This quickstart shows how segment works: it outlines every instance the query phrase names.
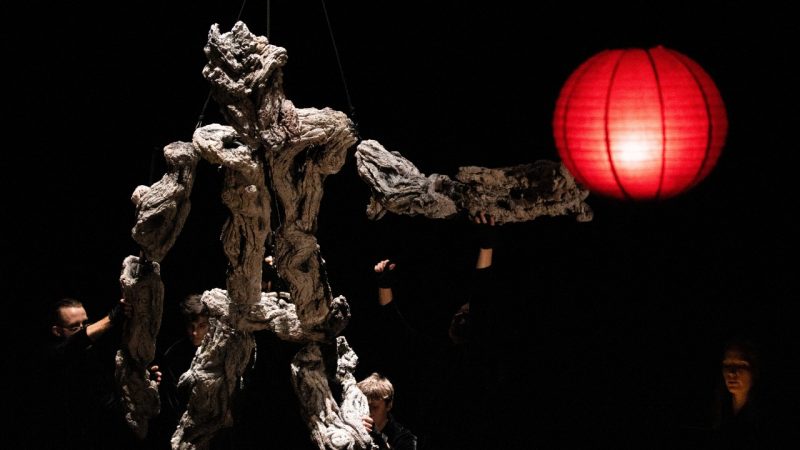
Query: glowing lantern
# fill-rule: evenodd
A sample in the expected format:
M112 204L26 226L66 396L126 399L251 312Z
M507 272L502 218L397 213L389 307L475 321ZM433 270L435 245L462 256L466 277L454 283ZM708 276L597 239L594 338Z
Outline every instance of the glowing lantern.
M660 46L650 49L620 49L603 51L590 58L574 71L563 86L556 105L553 122L555 142L563 162L579 183L596 194L626 199L651 200L673 197L693 187L708 175L718 161L727 133L727 119L724 104L712 79L697 63L681 53Z

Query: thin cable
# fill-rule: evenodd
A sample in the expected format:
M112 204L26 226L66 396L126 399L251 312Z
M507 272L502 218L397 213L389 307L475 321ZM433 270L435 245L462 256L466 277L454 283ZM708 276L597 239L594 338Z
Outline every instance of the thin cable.
M335 40L327 10L326 5L324 0L321 0L322 5L330 36L343 85L351 119L355 123L355 109L352 103L346 80Z
M204 118L204 115L210 101L212 95L211 90L210 88L209 91L207 95L202 109L200 114L199 115L198 120L196 124L195 129L196 130L202 126Z
M246 0L243 0L242 4L237 17L237 22L240 20L245 6L246 4Z
M275 218L278 219L278 229L283 228L283 220L281 220L281 206L278 200L278 191L275 190L275 182L272 178L270 171L266 169L269 167L267 164L266 152L263 152L264 158L262 158L264 162L264 170L265 172L264 177L268 179L270 188L269 195L272 201L275 205L273 208L275 212ZM270 24L272 20L272 1L267 0L267 43L270 39ZM275 239L274 232L270 232L270 237L272 250L270 251L271 255L275 253Z

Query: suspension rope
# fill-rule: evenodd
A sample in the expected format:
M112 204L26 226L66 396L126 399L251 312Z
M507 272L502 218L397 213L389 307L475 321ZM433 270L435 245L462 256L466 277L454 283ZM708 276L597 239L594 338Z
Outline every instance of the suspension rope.
M237 23L241 18L242 14L246 4L246 0L243 0L243 1L236 19ZM269 1L268 4L269 6Z
M278 223L278 229L282 228L283 225L281 215L280 205L277 196L277 192L274 183L274 178L272 174L272 166L267 164L266 157L264 157L264 166L267 171L265 175L267 178L270 186L269 193L274 205L273 209ZM267 41L270 42L271 32L271 1L267 0L266 33ZM270 232L269 247L270 245L269 253L274 256L275 250L274 242L275 242L274 232Z
M326 6L325 0L321 0L322 6L334 51L344 90L346 99L350 114L349 115L357 129L356 115L354 106L353 106L343 68L334 36L330 20Z
M204 115L210 101L212 94L210 88L209 91L207 95L201 111L198 117L198 118L197 122L195 126L195 131L203 125Z

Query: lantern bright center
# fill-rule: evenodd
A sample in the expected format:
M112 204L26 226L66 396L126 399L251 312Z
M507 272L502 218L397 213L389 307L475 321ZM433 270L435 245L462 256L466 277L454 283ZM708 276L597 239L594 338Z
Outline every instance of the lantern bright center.
M615 148L614 155L616 162L630 169L634 169L648 162L660 159L661 153L660 142L654 142L654 136L649 136L644 132L626 132L615 138L611 145Z

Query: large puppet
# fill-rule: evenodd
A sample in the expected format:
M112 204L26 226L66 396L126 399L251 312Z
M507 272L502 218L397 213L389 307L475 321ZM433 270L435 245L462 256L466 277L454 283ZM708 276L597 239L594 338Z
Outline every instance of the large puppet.
M126 325L123 344L117 355L117 378L123 390L129 426L141 437L147 434L147 420L159 412L157 385L147 378L147 368L153 359L162 313L164 292L159 265L178 237L190 210L190 195L198 162L202 159L225 168L222 198L230 213L222 232L222 243L228 262L226 287L203 292L202 299L211 313L211 327L189 370L181 376L179 383L191 391L190 402L172 438L173 449L205 448L218 429L231 425L230 401L238 378L243 374L254 345L253 331L270 330L280 338L305 344L292 361L292 382L313 441L321 449L369 449L373 445L361 421L368 413L367 401L356 386L353 374L358 359L341 333L351 316L346 298L332 294L315 234L325 178L340 171L350 150L355 149L359 174L373 192L366 214L376 220L387 212L441 219L481 211L494 215L498 223L534 220L537 216L573 215L579 220L591 220L591 211L584 201L589 192L579 187L560 163L549 161L504 168L462 167L453 179L441 174L426 176L398 153L386 150L376 140L359 140L352 122L344 113L330 109L298 108L283 95L282 70L287 61L287 51L250 32L240 21L224 34L213 24L205 50L208 62L203 71L227 124L212 124L196 129L191 142L174 142L163 148L168 172L151 186L138 186L131 197L138 211L133 236L142 251L125 259L121 279L125 297L133 306L133 317ZM274 242L276 271L288 286L288 293L261 292L261 270L267 241ZM280 214L281 223L273 228L272 213ZM335 368L323 361L336 361Z

